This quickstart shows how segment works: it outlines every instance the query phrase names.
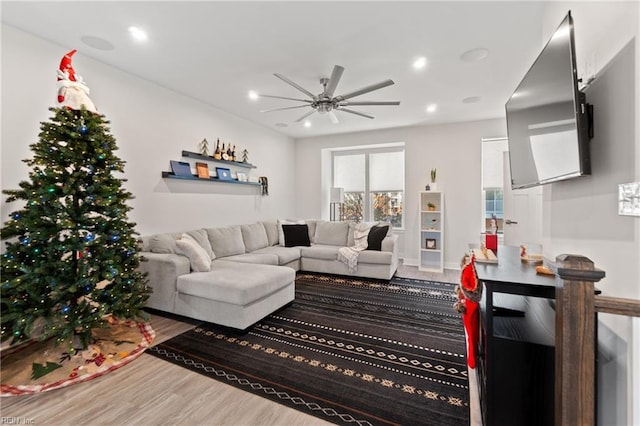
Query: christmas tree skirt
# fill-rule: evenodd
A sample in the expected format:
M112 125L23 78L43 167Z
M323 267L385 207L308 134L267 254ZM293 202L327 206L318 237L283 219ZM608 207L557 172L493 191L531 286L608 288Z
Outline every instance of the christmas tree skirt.
M55 346L55 338L43 342L31 341L15 348L4 350L2 354L0 371L2 380L0 396L22 395L43 392L90 380L103 375L127 364L142 354L151 344L156 335L149 323L137 323L133 321L121 322L111 319L109 328L93 330L94 342L86 349L69 354L65 345Z

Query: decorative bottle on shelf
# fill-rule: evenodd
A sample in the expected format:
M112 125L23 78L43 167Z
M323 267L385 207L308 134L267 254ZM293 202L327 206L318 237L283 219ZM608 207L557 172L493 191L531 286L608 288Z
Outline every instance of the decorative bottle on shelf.
M237 154L236 147L234 144L232 151L232 161L236 162L237 160Z
M223 143L222 150L222 159L226 161L230 160L229 159L228 150L225 146L227 144Z
M218 160L222 159L222 152L221 150L219 138L218 137L215 151L213 155L214 159Z
M230 142L227 147L227 151L226 152L227 156L226 160L229 161L233 161L233 154Z

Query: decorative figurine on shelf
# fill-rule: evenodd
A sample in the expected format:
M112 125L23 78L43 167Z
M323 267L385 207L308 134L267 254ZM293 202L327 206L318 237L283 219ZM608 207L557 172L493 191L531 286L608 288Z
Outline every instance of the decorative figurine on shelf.
M229 151L230 148L225 148L225 144L223 141L222 150L222 160L228 161L230 160L228 151ZM230 144L229 145L230 147Z
M205 137L200 143L199 146L200 154L204 156L208 156L208 148L209 150L208 143L208 142Z
M63 56L57 73L57 80L58 94L57 99L60 107L66 107L73 110L79 110L83 107L89 111L97 114L97 109L92 101L89 97L90 91L89 87L85 84L81 76L76 74L72 64L72 56L76 53L76 49L74 49Z
M242 162L244 163L248 163L248 154L249 154L247 149L244 149L242 152Z
M222 150L221 150L219 138L217 138L216 148L213 154L213 158L216 160L221 160L222 158Z
M454 310L462 315L467 337L467 363L470 369L475 369L476 363L476 350L478 342L479 326L479 305L482 295L482 286L478 280L475 268L475 256L467 254L463 258L461 264L462 269L460 285L456 286L455 290L458 300L454 305Z
M236 146L234 145L233 144L232 153L232 161L237 162L238 159L237 154Z

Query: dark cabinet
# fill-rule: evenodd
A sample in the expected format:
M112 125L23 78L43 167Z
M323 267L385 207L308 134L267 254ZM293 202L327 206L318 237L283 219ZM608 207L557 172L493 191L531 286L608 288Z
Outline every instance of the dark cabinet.
M555 278L536 274L535 266L521 261L517 247L499 247L498 264L476 264L477 276L484 286L483 297L481 302L480 329L477 369L481 410L485 425L554 425L554 398Z

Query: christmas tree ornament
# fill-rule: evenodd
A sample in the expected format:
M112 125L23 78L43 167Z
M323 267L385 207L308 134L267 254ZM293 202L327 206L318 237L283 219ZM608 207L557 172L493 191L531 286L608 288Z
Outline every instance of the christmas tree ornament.
M73 110L80 110L83 106L86 110L96 113L98 112L93 102L89 97L90 91L89 87L85 84L81 76L76 74L72 64L72 56L78 51L75 48L63 56L57 74L57 81L58 93L57 100L60 107L66 107Z

